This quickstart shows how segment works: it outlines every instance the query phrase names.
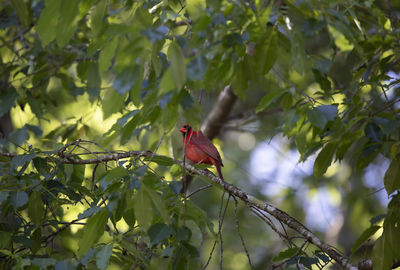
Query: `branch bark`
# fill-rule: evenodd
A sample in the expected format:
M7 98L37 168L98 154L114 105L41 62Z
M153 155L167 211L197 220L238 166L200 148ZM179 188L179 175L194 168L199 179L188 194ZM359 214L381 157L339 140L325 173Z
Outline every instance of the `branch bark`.
M217 136L231 111L235 103L237 96L233 92L231 85L229 83L224 89L219 96L217 101L206 119L202 124L201 129L206 136L211 140Z

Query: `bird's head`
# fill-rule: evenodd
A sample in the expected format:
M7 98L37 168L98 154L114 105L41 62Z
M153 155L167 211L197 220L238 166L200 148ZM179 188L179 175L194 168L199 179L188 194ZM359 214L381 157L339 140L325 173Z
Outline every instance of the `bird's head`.
M183 135L184 136L185 136L191 133L192 129L192 127L190 125L186 124L181 128L179 130Z

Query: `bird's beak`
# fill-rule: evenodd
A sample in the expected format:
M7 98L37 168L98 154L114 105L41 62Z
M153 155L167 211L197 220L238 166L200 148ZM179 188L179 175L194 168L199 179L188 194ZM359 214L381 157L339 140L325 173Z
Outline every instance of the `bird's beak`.
M178 130L182 133L186 133L187 131L187 129L183 127Z

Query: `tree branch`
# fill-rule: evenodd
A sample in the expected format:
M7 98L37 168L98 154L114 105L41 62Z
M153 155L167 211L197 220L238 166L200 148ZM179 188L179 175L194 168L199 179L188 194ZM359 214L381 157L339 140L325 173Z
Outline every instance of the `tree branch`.
M226 119L233 107L237 98L237 97L233 92L231 85L229 83L224 89L219 96L217 101L206 119L202 124L201 129L203 132L210 140L217 136L224 123Z
M321 240L304 225L285 212L266 202L260 200L252 196L235 186L224 181L208 170L199 170L187 163L173 159L175 163L186 169L190 173L207 177L226 191L232 196L236 197L243 201L249 208L252 207L266 212L290 228L297 232L332 258L344 269L353 270L357 268L350 264L347 258L339 253L333 248ZM99 156L97 158L77 160L70 157L61 157L59 162L66 164L96 164L114 160L116 161L125 158L133 157L137 158L151 156L156 157L154 156L166 157L149 151L128 151L130 152L115 153L107 155ZM17 154L5 153L0 152L0 156L8 157L11 158L17 156Z

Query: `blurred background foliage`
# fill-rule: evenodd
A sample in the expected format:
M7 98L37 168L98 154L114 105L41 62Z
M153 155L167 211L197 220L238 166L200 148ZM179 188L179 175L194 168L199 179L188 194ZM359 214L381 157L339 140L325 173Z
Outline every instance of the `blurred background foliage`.
M181 160L181 136L176 129L187 122L198 129L226 85L230 85L239 99L214 141L223 155L225 179L260 199L271 202L308 226L323 239L349 256L353 264L372 257L375 269L387 269L400 258L400 206L399 116L400 2L386 0L348 1L321 1L311 0L263 1L175 0L171 1L61 0L2 0L0 14L0 80L1 152L20 154L12 157L1 156L0 204L1 208L0 241L1 262L4 267L18 269L73 269L201 269L209 258L218 229L222 191L215 187L197 193L185 202L179 193L182 170L167 159L149 161L136 158L96 165L74 165L61 162L62 158L87 159L112 151L149 150ZM251 258L253 269L263 269L288 259L282 267L296 269L296 262L308 268L323 268L329 259L312 246L301 247L302 241L292 237L288 244L239 203L237 210L231 199L223 224L223 252L217 247L207 268L217 269L223 256L223 269L251 269L237 231L237 221ZM205 178L196 178L191 187L192 191L208 183Z

